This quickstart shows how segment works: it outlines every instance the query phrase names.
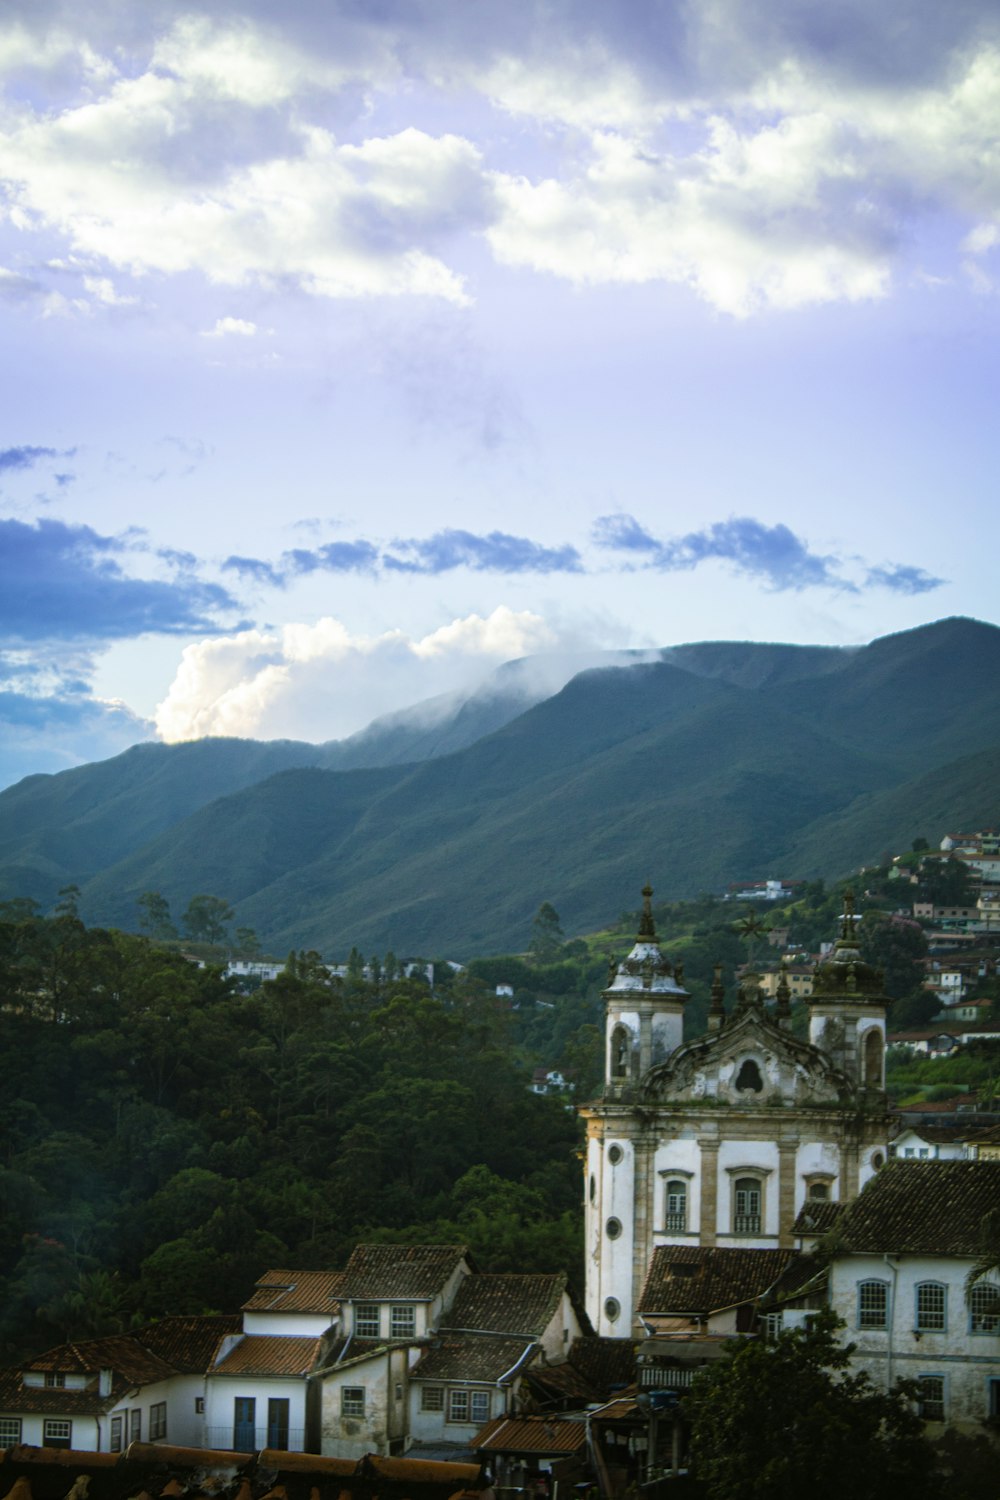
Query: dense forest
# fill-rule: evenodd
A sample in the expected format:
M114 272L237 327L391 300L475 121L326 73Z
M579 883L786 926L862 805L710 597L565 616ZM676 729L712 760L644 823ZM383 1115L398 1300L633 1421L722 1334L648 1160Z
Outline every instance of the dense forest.
M114 1331L162 1314L236 1309L267 1266L337 1267L361 1239L465 1242L482 1270L565 1270L582 1289L580 1131L573 1104L595 1092L601 1069L601 1001L610 958L625 955L638 915L627 911L605 932L565 942L554 907L540 907L523 954L475 959L460 974L438 962L433 993L424 979L403 977L392 955L364 960L356 950L339 978L312 952L292 953L278 978L254 987L225 973L226 947L166 941L82 924L72 888L49 917L25 900L0 905L0 1283L0 1362L68 1338ZM816 882L751 928L732 904L712 898L654 908L663 946L684 971L689 1035L703 1029L714 963L721 962L730 979L739 962L766 958L764 922L787 928L790 942L812 947L836 935L843 893ZM927 1004L919 989L925 940L917 928L890 922L885 911L897 897L883 872L872 871L862 934L867 956L884 966L897 1020ZM919 1099L959 1085L995 1087L995 1048L948 1062L901 1063L895 1076L903 1094ZM571 1079L573 1091L539 1096L529 1087L539 1064ZM795 1007L793 1026L806 1030L806 1008Z

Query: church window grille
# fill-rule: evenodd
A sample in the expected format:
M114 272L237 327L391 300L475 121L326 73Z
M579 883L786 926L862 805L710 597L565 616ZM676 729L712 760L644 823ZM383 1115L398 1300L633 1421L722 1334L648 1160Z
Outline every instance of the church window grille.
M944 1331L946 1327L946 1288L943 1284L935 1282L923 1282L916 1287L916 1312L915 1327L917 1331Z
M986 1281L973 1285L969 1297L970 1319L970 1333L993 1334L1000 1332L1000 1285Z
M666 1197L665 1228L666 1232L679 1233L687 1232L687 1183L681 1180L671 1179L666 1182Z
M879 1280L866 1280L858 1284L858 1302L857 1323L858 1329L884 1329L887 1325L888 1295L888 1284Z
M762 1216L761 1209L762 1201L761 1182L754 1178L745 1177L737 1179L734 1184L734 1233L748 1235L761 1233Z

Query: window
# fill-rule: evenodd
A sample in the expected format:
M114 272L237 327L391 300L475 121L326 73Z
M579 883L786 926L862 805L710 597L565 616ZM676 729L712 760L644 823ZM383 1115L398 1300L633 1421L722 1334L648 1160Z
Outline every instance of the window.
M380 1306L376 1303L358 1303L355 1309L355 1335L360 1338L378 1338L380 1334Z
M859 1283L858 1288L857 1313L857 1325L859 1329L884 1329L887 1325L888 1293L888 1283L877 1280L867 1280Z
M415 1310L413 1306L397 1305L391 1307L390 1318L390 1335L394 1338L411 1338L415 1336Z
M470 1397L470 1419L478 1425L482 1425L488 1421L490 1416L490 1393L486 1391L472 1391Z
M881 1035L879 1029L872 1029L867 1034L864 1041L864 1084L870 1088L880 1088L882 1084L882 1073L883 1047Z
M365 1412L365 1391L364 1387L344 1386L341 1393L341 1415L347 1417L363 1417Z
M735 1085L737 1091L749 1091L760 1094L763 1088L763 1082L758 1064L754 1059L746 1058L742 1064Z
M765 1313L763 1320L765 1342L775 1342L781 1334L783 1327L783 1315L781 1311Z
M121 1415L112 1417L110 1427L110 1451L116 1453L122 1451L123 1435L123 1420Z
M734 1204L733 1229L735 1234L760 1234L762 1218L761 1212L762 1198L761 1181L747 1176L734 1180Z
M45 1419L43 1426L43 1447L69 1449L71 1445L72 1435L72 1424L70 1420L56 1419Z
M604 1307L605 1315L609 1321L614 1322L619 1317L621 1309L618 1299L610 1297L605 1300Z
M808 1193L808 1197L813 1200L822 1200L824 1201L829 1199L829 1186L826 1182L820 1181L813 1181L809 1184Z
M267 1416L267 1447L279 1451L287 1451L289 1446L289 1426L290 1404L289 1398L269 1398Z
M455 1389L449 1392L449 1399L448 1420L454 1422L465 1422L469 1420L469 1395L467 1391Z
M942 1284L934 1282L919 1283L916 1289L915 1330L920 1331L943 1331L946 1326L946 1287Z
M431 1412L439 1412L444 1410L444 1389L440 1386L424 1386L422 1389L421 1410Z
M9 1447L19 1445L21 1441L21 1418L0 1418L0 1447Z
M934 1421L939 1422L944 1420L944 1377L940 1375L926 1375L918 1377L919 1395L919 1414L924 1421Z
M970 1321L970 1333L991 1334L1000 1332L1000 1285L988 1282L980 1282L971 1289L969 1297Z
M65 1388L65 1374L62 1372L51 1372L45 1372L44 1382L46 1388Z
M615 1217L612 1217L607 1220L605 1228L606 1235L610 1239L616 1239L621 1235L622 1229L622 1225L619 1219Z
M149 1415L149 1436L150 1442L165 1439L167 1434L167 1405L164 1401L151 1404Z
M665 1228L667 1232L681 1233L687 1230L687 1183L679 1179L671 1179L666 1182L666 1197Z
M623 1150L619 1145L614 1144L609 1148L608 1155L608 1160L613 1165L619 1164L623 1158Z
M194 1404L194 1410L197 1415L203 1415L205 1410L205 1398L202 1396L196 1396Z
M129 1432L130 1442L139 1442L141 1439L142 1413L140 1409L135 1409L130 1412L129 1417Z

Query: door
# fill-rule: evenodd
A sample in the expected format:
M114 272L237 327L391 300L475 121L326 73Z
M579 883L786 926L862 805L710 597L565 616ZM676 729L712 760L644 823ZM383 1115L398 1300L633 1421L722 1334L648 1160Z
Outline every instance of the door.
M287 1450L289 1435L289 1398L270 1398L268 1402L267 1445L268 1449Z
M254 1452L256 1447L255 1422L255 1398L243 1397L235 1397L234 1402L234 1430L233 1449L238 1452Z

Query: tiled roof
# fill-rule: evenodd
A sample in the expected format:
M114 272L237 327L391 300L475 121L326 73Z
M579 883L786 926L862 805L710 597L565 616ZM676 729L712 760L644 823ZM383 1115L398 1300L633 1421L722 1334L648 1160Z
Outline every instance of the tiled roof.
M212 1367L211 1374L233 1375L237 1374L271 1376L302 1376L310 1372L315 1364L320 1351L321 1341L317 1338L247 1335L216 1365Z
M794 1253L788 1249L758 1249L660 1246L654 1252L639 1304L639 1315L688 1314L706 1314L752 1301L772 1285Z
M241 1332L242 1321L239 1315L219 1315L215 1316L169 1316L138 1329L134 1336L138 1342L171 1365L177 1373L202 1374L208 1369L221 1337Z
M849 1209L842 1224L845 1241L852 1251L877 1253L978 1255L983 1250L982 1227L984 1217L1000 1203L1000 1162L988 1161L895 1160L888 1163L868 1184Z
M549 1274L476 1274L465 1279L447 1317L445 1326L449 1328L525 1334L541 1337L555 1313L566 1286L565 1273Z
M24 1368L38 1371L95 1374L104 1369L109 1369L121 1375L133 1385L141 1385L168 1378L176 1372L168 1362L147 1348L133 1335L114 1335L108 1337L74 1342L50 1349L27 1363Z
M494 1336L486 1334L465 1333L441 1336L427 1349L411 1372L411 1378L438 1381L454 1380L495 1383L521 1362L535 1346L534 1341L523 1338Z
M334 1313L338 1310L340 1292L344 1279L344 1272L299 1271L278 1269L269 1271L257 1281L255 1291L243 1306L243 1311L264 1311Z
M53 1417L67 1417L99 1415L112 1406L130 1386L120 1378L115 1383L109 1396L100 1396L96 1380L90 1389L81 1390L29 1387L23 1385L20 1371L11 1369L0 1372L0 1414L40 1414Z
M526 1380L539 1401L543 1403L567 1400L580 1405L592 1403L605 1399L606 1393L596 1390L574 1366L567 1361L557 1365L532 1365L526 1371Z
M343 1299L383 1301L393 1299L429 1300L439 1293L463 1257L468 1258L467 1248L459 1245L441 1245L419 1246L370 1244L357 1246L350 1256L339 1290Z
M597 1394L598 1399L607 1399L614 1392L632 1383L635 1378L635 1359L634 1346L631 1340L587 1335L575 1339L568 1354L568 1361L583 1377Z
M844 1206L837 1202L830 1200L807 1199L803 1204L792 1226L792 1235L810 1237L827 1233L838 1221Z
M509 1453L570 1454L580 1452L586 1446L586 1423L580 1420L536 1417L513 1419L504 1417L492 1420L472 1438L471 1446L477 1450Z

